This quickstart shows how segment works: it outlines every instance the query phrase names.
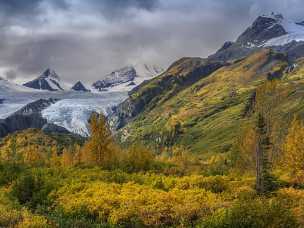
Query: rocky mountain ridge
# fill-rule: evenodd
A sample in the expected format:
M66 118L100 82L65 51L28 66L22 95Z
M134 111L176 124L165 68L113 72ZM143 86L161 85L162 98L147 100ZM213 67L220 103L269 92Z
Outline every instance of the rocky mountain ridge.
M51 69L47 69L37 78L29 82L23 84L23 86L28 87L34 89L42 90L55 91L63 91L64 89L62 85L61 86L61 82L60 78L55 71Z

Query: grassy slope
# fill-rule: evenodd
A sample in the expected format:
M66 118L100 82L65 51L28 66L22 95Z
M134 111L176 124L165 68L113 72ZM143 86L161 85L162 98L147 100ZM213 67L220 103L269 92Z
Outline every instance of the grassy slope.
M51 135L43 133L41 130L35 129L29 129L17 132L9 135L1 140L0 141L0 155L10 150L11 143L14 136L16 140L16 146L17 146L16 150L21 153L25 153L24 152L34 148L35 150L40 151L46 153L52 148L56 148L56 151L61 152L63 148L71 146L76 143L78 144L82 144L82 140L78 138L72 136L66 135L59 134L61 135L51 134Z
M147 105L144 112L137 116L135 120L120 130L120 134L124 141L132 142L136 141L140 141L155 148L165 132L170 132L178 122L182 130L175 140L177 145L188 147L191 151L202 154L228 151L233 144L237 136L241 133L240 128L252 120L248 117L244 117L244 111L249 98L252 93L258 85L265 81L269 73L280 71L286 68L287 62L279 55L275 54L270 51L265 49L231 65L222 67L209 76L200 80L197 82L164 101L160 98L154 98L160 101L152 106ZM278 111L283 118L291 118L287 113L303 112L302 92L303 88L302 79L302 74L304 63L300 61L296 69L290 73L283 76L282 83L280 83L280 89L283 95ZM142 90L149 89L149 84L142 88Z

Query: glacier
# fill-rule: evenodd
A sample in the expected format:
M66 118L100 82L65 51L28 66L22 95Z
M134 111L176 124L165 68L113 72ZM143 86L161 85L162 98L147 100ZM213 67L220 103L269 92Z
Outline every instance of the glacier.
M107 115L108 111L114 106L120 103L129 96L127 91L111 91L99 93L88 93L73 91L54 91L54 92L32 89L11 83L6 80L0 80L0 99L4 101L0 105L0 119L3 119L17 111L27 104L40 99L54 98L60 100L42 111L42 116L49 122L65 128L71 132L77 134L84 136L89 136L88 125L88 120L92 112L103 113Z
M16 84L0 78L0 119L4 119L17 111L26 105L40 99L47 99L51 98L60 100L44 109L41 113L42 117L46 119L48 123L52 123L65 128L71 132L85 137L89 136L88 124L88 120L92 113L93 112L102 113L107 115L112 108L128 98L128 92L146 80L149 80L164 71L162 68L154 65L142 64L136 64L137 75L131 80L134 84L130 84L130 80L124 80L107 88L103 91L99 91L92 86L87 86L91 92L76 91L67 89L67 86L62 86L63 90L59 89L53 81L59 84L60 80L59 76L52 70L48 69L40 76L36 80L44 79L46 81L53 91L47 90L40 90L41 86L37 89ZM112 76L108 79L113 80L116 78ZM122 68L126 70L131 69L130 68ZM60 86L65 84L61 83Z

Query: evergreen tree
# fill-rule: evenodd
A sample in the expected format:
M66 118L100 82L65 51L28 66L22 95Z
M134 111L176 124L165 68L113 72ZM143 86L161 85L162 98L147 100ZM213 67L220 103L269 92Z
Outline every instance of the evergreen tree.
M271 144L266 122L262 114L260 113L258 114L257 127L257 136L258 138L256 150L256 188L257 192L261 194L266 193L273 190L275 187L274 178L271 173L271 166L269 160L269 153L271 149Z
M18 159L17 154L17 140L16 135L12 135L9 146L8 161L13 162L11 163L16 163Z

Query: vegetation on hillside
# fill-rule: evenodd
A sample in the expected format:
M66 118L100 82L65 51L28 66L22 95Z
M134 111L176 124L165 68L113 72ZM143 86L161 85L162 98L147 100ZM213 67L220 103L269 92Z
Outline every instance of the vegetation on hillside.
M180 227L233 228L304 227L304 126L303 122L304 60L299 60L295 69L289 70L285 57L268 49L264 49L244 59L220 68L208 76L195 75L193 84L185 87L178 78L171 81L174 85L161 93L166 95L166 99L153 98L153 105L149 102L145 103L146 109L118 133L119 138L126 141L118 143L117 138L113 136L105 117L101 115L94 115L90 122L91 136L85 142L73 137L62 135L49 135L37 130L30 129L7 136L0 143L0 227ZM167 79L181 73L182 82L188 81L196 67L205 67L206 61L186 58L171 66L170 71L138 89L137 93L148 94L154 82L160 83L163 77Z
M0 147L1 154L0 171L0 226L9 227L196 227L292 227L304 227L304 189L302 175L304 171L302 160L290 159L282 166L282 162L290 156L301 158L304 144L302 131L303 125L295 118L290 127L282 151L282 156L267 160L267 165L261 166L263 192L257 184L256 167L257 156L256 147L264 148L267 144L267 156L273 151L265 139L265 122L258 118L253 127L248 128L238 142L238 150L223 162L222 157L205 160L200 159L182 147L172 147L171 152L167 151L157 155L140 146L133 146L125 150L117 146L103 115L92 117L91 126L91 137L82 145L77 143L67 145L61 150L57 150L58 142L39 131L31 130L14 134L4 139ZM27 143L39 138L39 146L26 145L23 147L17 146L26 138ZM50 148L51 154L46 148ZM266 154L262 158L263 163ZM249 133L252 137L248 138Z

